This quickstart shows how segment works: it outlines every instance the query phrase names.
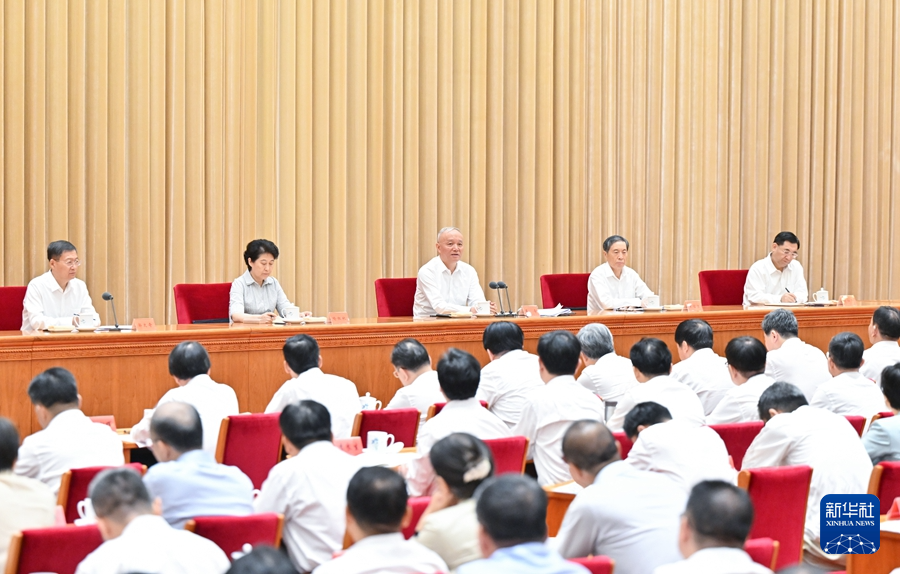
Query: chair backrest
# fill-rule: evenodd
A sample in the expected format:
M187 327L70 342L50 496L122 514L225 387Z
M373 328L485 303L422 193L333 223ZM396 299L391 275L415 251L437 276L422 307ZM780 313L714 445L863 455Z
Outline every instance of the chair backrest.
M23 304L27 286L7 286L5 287L0 287L0 331L15 330L20 330L23 323Z
M351 435L360 437L364 446L367 446L368 432L373 431L383 431L394 435L395 442L403 442L405 447L415 446L420 416L419 410L412 408L398 409L364 410L357 413Z
M573 493L561 492L556 492L552 490L552 486L544 487L548 500L546 519L548 530L548 536L553 537L557 536L559 530L563 519L571 503L575 496Z
M743 301L743 293L747 275L749 270L709 270L700 272L699 277L701 305L741 305Z
M267 414L244 414L227 417L221 423L217 446L216 459L220 463L237 467L251 479L255 488L259 489L271 470L281 459L281 430L279 424L280 413L269 413Z
M885 411L874 414L869 423L870 425L880 419L893 417L894 415L892 411Z
M516 436L505 438L483 440L491 451L494 459L494 474L499 475L508 473L523 474L525 467L529 442L528 438L521 436Z
M868 490L868 494L873 494L879 497L880 503L880 515L887 515L895 499L900 496L900 462L896 461L883 461L874 466L871 475Z
M430 502L431 496L424 496L422 497L413 497L409 498L408 503L412 510L412 517L409 525L402 531L405 538L410 539L415 534L417 525L426 508Z
M628 454L633 446L632 442L625 432L614 432L613 435L619 445L620 449L620 455L623 460L627 458Z
M407 317L412 315L413 311L417 281L416 277L410 278L382 278L374 281L378 317L393 317L402 316Z
M738 486L746 489L754 505L755 517L749 538L767 537L780 542L780 550L776 565L779 569L799 563L802 558L803 542L807 503L812 473L812 468L808 466L788 466L784 467L762 468L741 471L738 476Z
M745 542L744 549L753 561L770 569L775 570L776 566L780 543L770 538L757 538L753 539L749 539Z
M229 320L229 295L231 283L213 283L211 284L176 284L173 289L174 293L177 320L177 324L191 324L196 321Z
M864 427L865 427L867 421L866 417L857 415L845 415L845 417L860 437L862 436Z
M613 559L606 556L591 556L593 557L579 558L575 558L569 559L569 561L583 566L589 570L593 574L613 574L615 561Z
M440 413L444 407L448 403L444 402L434 403L433 405L429 406L426 417L426 421ZM487 401L481 400L480 403L484 408L489 408Z
M333 439L333 444L341 450L354 456L361 454L363 447L361 437L357 436L353 436L348 438Z
M63 508L65 518L67 523L72 523L80 517L77 510L78 503L88 497L88 487L95 476L104 470L117 467L107 466L96 466L73 469L65 472L61 477L60 486L57 497L57 504ZM145 466L140 463L130 463L125 466L132 468L143 475L146 470Z
M116 431L117 429L114 415L97 415L89 417L92 422L102 424L109 426L111 430Z
M739 469L742 467L742 460L749 446L762 429L765 424L761 421L748 422L710 425L710 427L719 434L725 444L727 452L732 458L734 468Z
M74 526L68 525L36 529L26 529L14 535L10 542L7 565L5 572L9 574L25 574L41 572L53 572L59 574L74 574L79 563L102 544L103 540L97 525Z
M549 274L540 276L540 283L543 308L552 308L559 304L565 307L575 309L583 309L587 307L588 293L588 280L591 273L570 273L566 274Z
M277 548L281 542L283 525L283 515L275 513L263 513L246 516L218 516L196 517L185 524L184 529L210 540L222 549L230 559L233 552L242 550L244 544L249 544L254 547L258 545L269 545Z
M847 555L846 574L888 574L895 571L900 563L900 533L885 530L881 530L881 542L879 550L873 554L853 554Z

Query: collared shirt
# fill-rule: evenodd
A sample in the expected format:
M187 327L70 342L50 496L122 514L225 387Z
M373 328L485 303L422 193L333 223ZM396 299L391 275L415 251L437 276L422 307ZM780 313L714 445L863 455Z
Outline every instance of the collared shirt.
M884 368L900 362L900 345L895 341L879 341L864 351L863 355L864 363L859 371L865 376L874 380L880 387L881 383L881 375Z
M718 355L709 347L697 350L689 357L673 365L671 374L672 378L690 387L697 395L704 407L704 414L708 415L714 410L725 394L734 386L727 367L727 362L725 358Z
M546 544L538 542L531 542L504 548L499 548L488 558L464 564L457 570L458 574L490 574L505 573L528 574L588 574L589 572L584 566L565 560L556 552L548 548Z
M147 470L144 481L152 499L160 498L162 503L162 515L174 528L182 528L187 520L197 516L245 516L253 513L253 483L238 467L218 464L212 454L202 450L184 452L177 460L155 464Z
M777 382L788 382L800 388L807 400L811 402L819 386L832 378L828 369L825 354L819 349L802 341L796 337L792 337L785 340L779 349L768 351L765 374L771 377Z
M800 465L807 465L813 468L806 518L806 534L811 539L819 538L819 508L822 497L827 494L866 494L873 465L857 433L844 417L816 407L802 406L792 412L777 414L770 419L750 445L743 460L742 469Z
M320 564L329 561L334 553L342 548L346 525L346 494L350 480L360 467L360 462L354 457L343 452L328 441L318 441L305 446L297 455L279 463L272 468L254 503L256 512L276 512L284 515L284 542L293 565L302 572L309 572Z
M639 384L635 377L633 367L630 359L616 355L613 351L599 358L595 364L586 366L576 381L593 393L601 397L604 402L617 402L632 388Z
M2 471L0 475L0 542L0 572L5 572L9 544L13 535L24 529L54 526L55 519L56 498L46 484L34 479L16 475L9 471Z
M478 275L473 266L461 261L457 262L456 270L451 273L438 255L419 268L413 311L414 317L427 317L436 313L468 312L474 303L486 300L483 290L479 282Z
M55 494L58 490L62 474L71 469L95 466L120 466L124 464L122 439L106 425L92 422L80 409L71 409L58 413L44 429L25 438L18 452L18 458L14 468L16 474L35 478L48 485Z
M770 569L754 562L744 550L739 548L719 547L715 548L705 548L696 552L686 559L681 561L656 568L653 574L773 574Z
M268 312L276 312L281 317L284 308L292 305L276 278L269 276L259 285L248 270L239 277L233 281L230 291L229 302L229 316L241 313L258 315Z
M303 372L296 378L286 381L276 393L265 409L266 413L281 412L286 405L305 400L312 400L320 403L327 408L331 416L334 438L350 438L355 417L361 409L357 387L353 382L341 377L325 373L317 367Z
M470 498L454 505L434 512L424 517L419 523L416 539L422 545L436 552L447 564L451 571L455 570L462 564L483 558L478 538L478 531L479 525L476 514L476 502L474 498Z
M667 375L655 377L632 388L620 399L611 419L607 425L611 431L616 432L622 431L625 417L636 405L643 402L652 401L660 404L668 409L673 419L684 419L696 426L704 425L704 413L702 404L694 391L683 384L676 381Z
M239 407L235 391L227 384L216 383L206 373L195 377L183 386L171 389L164 394L157 403L157 409L160 405L170 402L181 402L193 405L200 415L203 430L203 450L215 455L217 446L221 422L226 417L239 414ZM132 436L133 440L143 446L149 446L149 432L152 413L148 413L139 423L132 428Z
M21 330L26 334L31 334L52 326L73 326L73 315L88 307L93 313L95 311L85 283L81 279L74 278L69 281L64 291L59 285L51 272L47 272L29 281L23 304L23 321Z
M864 376L858 372L844 372L821 384L818 388L810 404L811 406L823 408L840 415L849 415L864 416L867 420L879 412L886 410L884 396L878 385L871 379Z
M558 548L562 557L573 558L594 555L604 555L615 559L615 574L646 574L658 566L681 560L681 555L678 548L680 517L686 505L687 495L675 482L659 474L636 469L624 461L616 461L601 469L594 482L575 496L564 518L557 537Z
M425 423L429 407L436 403L446 402L446 398L441 390L436 371L429 370L417 377L412 383L399 389L391 400L384 408L387 409L414 408L418 409L421 415L420 420L420 425Z
M743 305L748 306L754 304L779 303L783 295L790 293L796 297L796 302L803 303L808 302L808 289L806 284L802 265L796 259L791 261L781 272L777 269L771 259L771 254L753 264L749 269L744 288Z
M613 309L624 306L638 306L644 298L654 294L634 270L626 266L622 270L621 276L617 278L609 263L604 263L593 270L588 279L588 295L587 310L588 314L594 313L607 309Z
M487 401L490 410L511 428L519 421L528 391L543 386L539 370L538 357L520 349L506 352L483 367L476 395L477 399Z
M411 496L422 496L430 493L435 475L428 456L432 446L441 439L455 432L465 432L483 440L509 437L513 436L506 424L495 415L483 407L476 398L448 401L440 413L430 419L420 428L417 445L417 456L407 465L406 474L408 489Z
M431 574L439 572L447 572L447 566L439 556L413 539L405 540L401 532L369 536L357 541L339 557L316 568L314 574Z
M862 438L863 445L874 465L884 461L900 461L900 417L896 416L879 419L872 424Z
M562 459L562 438L571 423L581 419L604 420L603 403L598 397L582 386L570 375L556 377L528 394L519 422L513 429L513 434L527 437L530 442L529 452L533 457L539 483L543 486L571 480L568 464Z
M187 531L172 528L162 517L148 514L134 518L124 529L119 537L107 541L84 559L77 567L76 574L124 574L134 572L141 572L149 574L222 574L230 568L230 563L224 552L212 541Z
M741 385L736 385L727 392L714 411L706 417L706 425L720 424L760 421L758 410L758 402L761 394L776 381L765 374L758 374L750 378Z

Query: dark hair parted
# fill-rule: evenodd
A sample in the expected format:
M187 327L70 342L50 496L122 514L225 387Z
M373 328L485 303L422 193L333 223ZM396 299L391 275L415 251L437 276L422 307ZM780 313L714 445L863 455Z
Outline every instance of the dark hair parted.
M767 355L767 351L764 344L756 338L748 336L741 336L733 339L726 345L725 354L728 364L746 378L763 373L765 370Z
M540 337L537 348L538 355L547 372L555 376L574 375L578 367L581 350L581 345L576 336L569 331L557 330L546 333Z
M279 418L279 423L282 433L291 444L298 449L302 449L308 444L319 441L332 441L331 417L327 408L320 403L312 400L303 400L287 405L282 411Z
M58 240L50 243L47 248L47 260L59 260L63 253L71 251L75 251L77 254L77 249L71 242L64 240Z
M50 408L58 404L76 404L78 400L78 391L75 379L71 372L61 367L51 367L33 378L28 387L27 392L32 403Z
M786 231L782 231L777 234L773 240L773 243L780 246L787 242L797 245L798 250L800 247L800 241L798 237L792 232Z
M829 356L834 363L838 368L847 370L860 368L863 360L864 345L862 340L857 334L850 332L843 332L834 336L829 343Z
M183 380L189 380L200 375L207 374L211 367L209 355L204 347L199 343L195 341L185 341L180 343L170 352L168 360L169 373L178 379Z
M490 324L485 328L482 339L483 347L495 355L514 350L522 350L524 343L524 335L522 329L515 323L508 321L499 321Z
M633 366L644 375L648 377L652 377L669 374L671 370L672 360L672 355L666 344L662 340L655 338L643 338L631 347L629 355Z
M895 340L900 339L900 310L891 306L880 306L873 314L872 322L877 328L882 338L890 340Z
M279 256L279 251L277 247L272 241L264 239L254 239L247 244L244 254L244 261L249 271L251 267L248 260L254 262L260 257L265 254L270 254L273 258L277 260Z
M317 341L311 336L304 334L298 334L287 339L283 347L283 356L289 367L294 373L298 375L310 369L318 367L319 363L320 350Z
M695 350L713 347L713 331L710 325L706 321L699 319L691 319L682 322L677 326L674 337L676 344L680 345L686 341L688 346Z
M768 387L761 395L758 404L758 412L760 419L766 422L772 418L768 410L773 409L785 413L793 412L799 407L808 405L808 401L803 393L799 388L792 384L784 382L776 382Z
M633 441L638 437L638 426L650 426L672 420L672 416L669 410L664 406L656 402L648 401L638 404L629 411L625 418L623 425L623 429L626 435Z

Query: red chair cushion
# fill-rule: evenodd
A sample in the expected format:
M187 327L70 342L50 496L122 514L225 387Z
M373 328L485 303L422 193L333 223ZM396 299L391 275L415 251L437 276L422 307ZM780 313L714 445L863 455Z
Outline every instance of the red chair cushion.
M741 469L743 458L749 446L762 429L765 424L761 421L750 422L708 425L719 434L725 444L727 452L732 458L734 468Z
M775 552L775 541L770 538L758 538L754 539L749 539L745 542L744 549L753 561L768 568L771 568Z
M777 565L777 569L796 564L801 560L807 503L812 469L808 466L789 466L787 467L761 468L749 470L751 476L748 491L755 510L755 517L749 538L760 538L767 537L779 541L780 547Z
M576 563L581 565L588 569L593 574L612 574L614 563L612 559L606 556L595 556L587 558L577 558L569 559L570 562Z
M884 461L877 464L882 468L881 480L878 489L877 495L881 503L880 508L880 515L888 514L895 499L900 496L900 462L896 461Z
M848 421L853 427L857 434L861 436L865 425L867 421L866 417L855 415L845 415L845 417Z
M394 435L395 442L403 442L406 447L414 446L419 422L419 411L413 407L403 409L371 410L361 411L361 420L359 435L366 446L368 431L383 431Z
M701 301L702 306L713 305L741 305L743 301L743 293L747 275L749 270L708 270L699 272L699 278Z
M227 320L229 316L229 296L231 283L215 283L213 284L178 284L174 286L174 292L177 320L178 324L191 324L195 321L202 320Z
M279 518L277 513L263 513L246 516L222 516L200 517L194 518L195 525L194 533L210 540L222 549L229 558L233 552L241 550L244 544L249 544L254 547L260 544L275 546L278 541L279 534L278 530Z
M20 330L23 323L23 303L27 287L23 286L8 286L6 287L0 287L0 331L13 330Z
M63 526L26 530L22 531L22 543L18 566L13 572L17 574L25 574L37 572L54 572L58 574L73 574L81 561L102 544L103 540L97 525L87 525L85 526Z
M270 413L266 414L247 414L230 416L223 449L222 464L236 466L250 478L255 488L260 488L272 467L281 460L281 430L279 424L280 413Z
M378 317L407 317L413 314L414 301L417 283L417 278L383 278L375 280L375 288Z
M553 274L541 275L540 280L543 308L552 308L558 304L570 308L586 308L588 297L588 285L589 273L570 273L566 274Z
M523 470L523 464L525 459L528 442L527 438L522 436L515 436L506 438L483 440L491 451L494 459L494 474L499 475L508 473L521 474Z
M88 490L91 482L97 474L107 469L117 467L105 466L96 466L75 469L71 469L71 478L67 497L65 503L64 510L65 518L67 523L72 523L80 517L77 511L77 504L88 497ZM140 463L130 463L124 466L132 468L140 474L143 474L143 465Z
M408 499L408 504L412 509L412 518L410 524L402 531L405 538L408 539L414 535L416 531L416 527L422 515L430 502L430 496L426 496L422 497L413 497Z
M623 460L627 458L628 454L633 446L632 442L625 432L616 432L612 434L616 440L619 444L621 457Z

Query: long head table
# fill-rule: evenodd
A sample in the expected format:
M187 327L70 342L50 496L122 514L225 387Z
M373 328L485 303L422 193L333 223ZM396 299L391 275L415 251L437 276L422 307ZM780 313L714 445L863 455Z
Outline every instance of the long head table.
M197 340L211 353L212 379L234 387L242 411L261 412L286 378L281 350L285 339L300 332L316 337L322 350L323 370L354 380L361 394L369 392L386 404L399 386L389 361L392 345L406 337L414 337L427 346L435 364L444 350L453 346L472 352L484 365L488 359L481 343L483 329L495 319L417 319L407 318L354 319L349 325L160 325L154 332L92 333L59 333L25 336L17 332L0 332L0 415L13 419L24 436L40 429L25 390L32 377L49 367L62 366L74 372L83 400L83 409L88 415L113 414L119 426L131 426L140 419L143 409L152 407L175 382L168 374L167 355L180 341ZM614 333L616 352L627 356L630 346L642 337L660 337L668 343L677 362L673 336L676 326L685 319L702 318L711 324L715 334L715 350L722 355L729 339L745 334L762 338L761 319L772 308L709 307L697 312L626 313L605 312L594 316L579 315L555 318L514 319L524 330L526 348L534 353L541 334L561 328L575 332L589 322L603 322ZM875 307L892 302L871 301L857 307L794 308L800 327L800 338L826 351L831 336L842 331L856 331L868 346L866 331Z

